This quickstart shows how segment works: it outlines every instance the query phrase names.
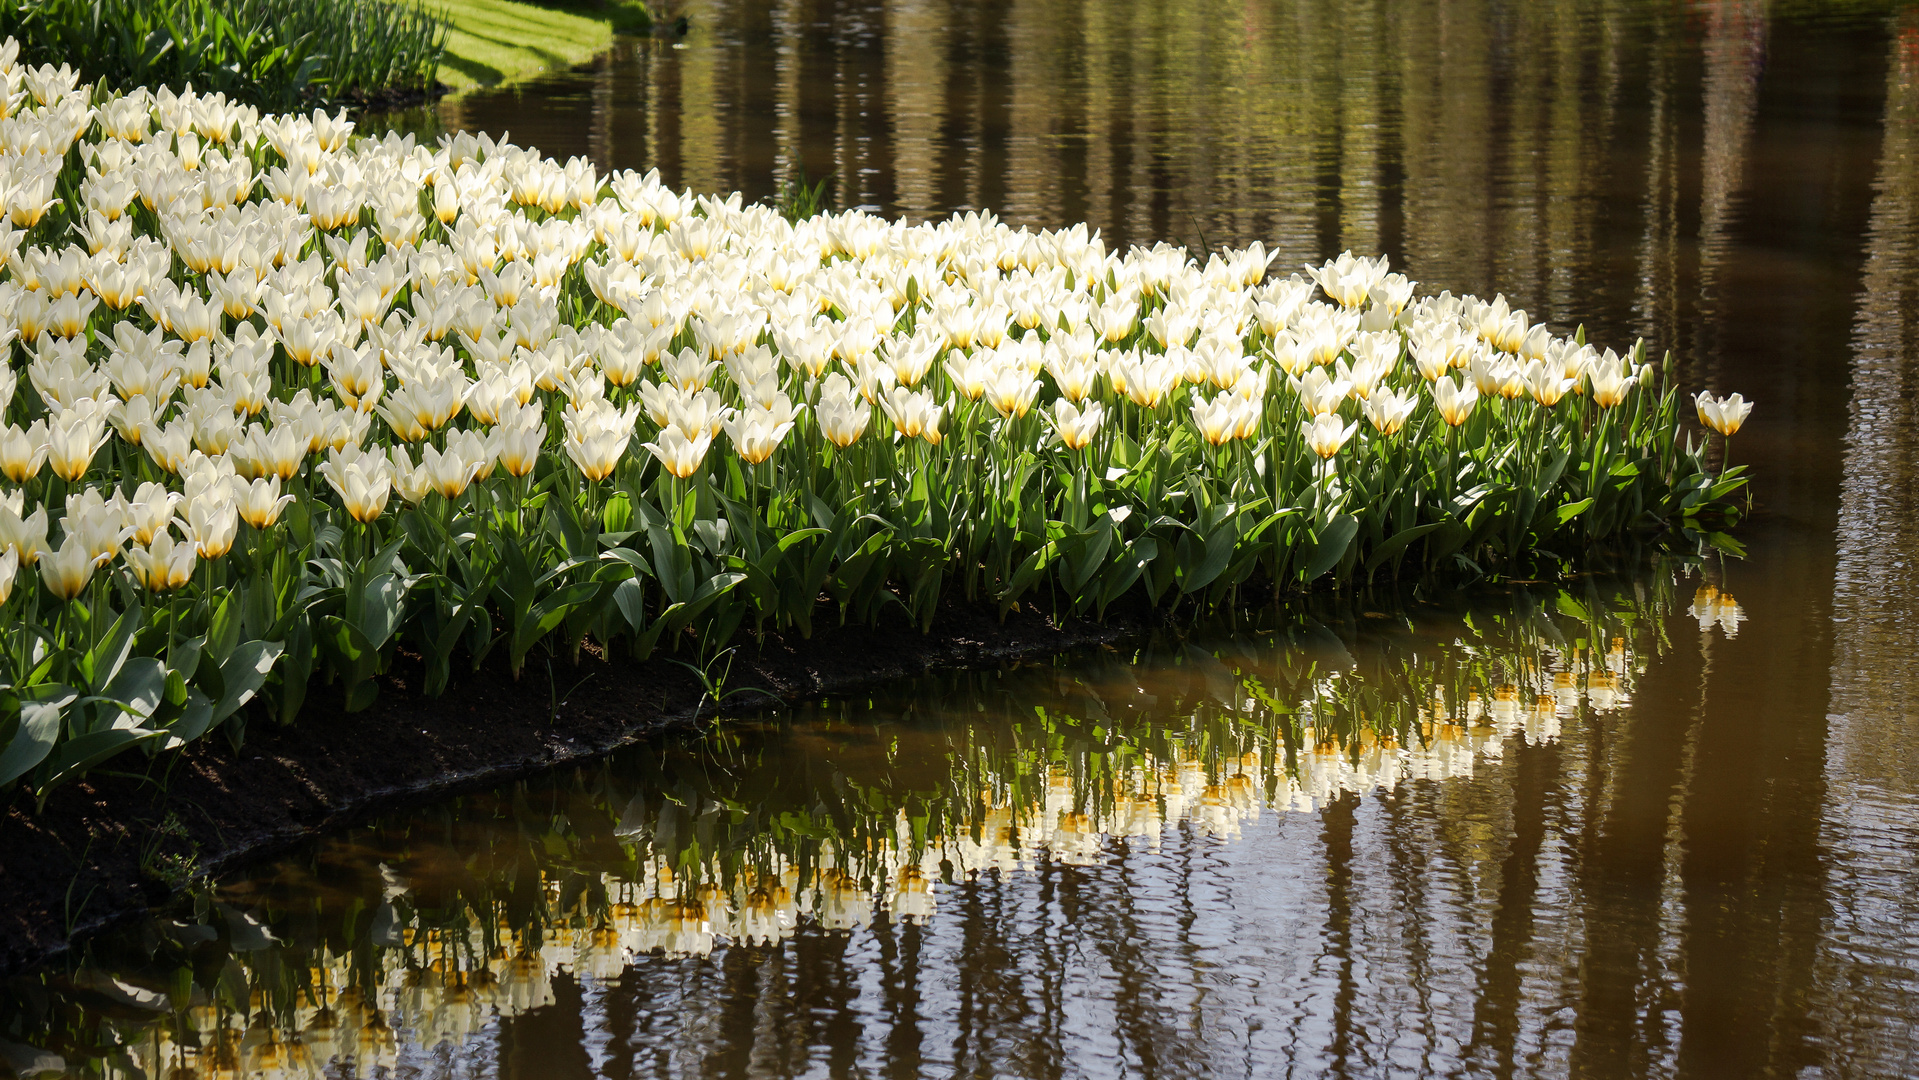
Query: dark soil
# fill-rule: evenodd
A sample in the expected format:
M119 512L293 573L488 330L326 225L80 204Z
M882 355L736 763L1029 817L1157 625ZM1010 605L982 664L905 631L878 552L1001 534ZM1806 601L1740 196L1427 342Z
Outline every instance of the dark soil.
M430 87L396 86L373 90L353 89L340 96L335 103L355 114L375 114L393 112L429 104L450 93L451 89L447 84L435 81Z
M288 727L254 716L240 750L218 735L153 761L131 754L54 793L41 811L20 791L0 812L0 974L16 972L57 955L79 937L169 898L187 870L216 873L395 806L472 789L598 755L701 715L704 694L695 675L668 660L568 663L530 658L522 679L514 680L502 663L457 678L443 697L424 697L419 659L402 657L382 680L380 697L366 711L345 714L337 687L316 684L297 722ZM1131 637L1149 629L1154 618L1145 606L1092 621L1052 617L1029 608L1000 621L993 609L953 602L940 612L931 635L900 625L839 628L808 639L774 637L739 649L728 687L760 687L789 702L940 668L989 664Z

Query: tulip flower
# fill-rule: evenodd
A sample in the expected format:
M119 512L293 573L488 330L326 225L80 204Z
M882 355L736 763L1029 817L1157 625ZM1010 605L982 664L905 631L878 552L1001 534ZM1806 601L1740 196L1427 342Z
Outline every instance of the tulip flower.
M59 549L49 552L39 560L40 578L47 591L59 599L70 601L81 595L89 584L96 568L110 559L111 555L96 558L79 537L69 535Z
M486 435L471 430L450 432L446 439L446 448L449 453L456 454L472 468L471 482L486 480L491 476L498 462L502 432L497 430Z
M1530 387L1524 370L1516 360L1506 359L1496 371L1497 379L1496 392L1503 399L1509 401L1516 400L1526 395Z
M163 532L154 536L148 546L137 546L126 549L124 559L137 581L152 592L168 592L190 583L197 558L197 546L192 543L175 543L170 533Z
M436 218L442 225L450 225L458 217L460 209L458 192L449 175L443 169L435 172L432 185L433 199L433 207Z
M0 498L0 547L14 554L22 566L33 566L48 549L47 538L49 522L44 506L27 515L22 515L22 506L16 501Z
M266 477L253 480L248 486L237 489L236 503L239 516L253 528L263 530L270 528L276 523L285 507L294 500L293 494L281 494L281 483L278 477Z
M515 478L529 475L537 465L546 432L545 425L536 423L532 426L517 426L496 428L499 435L498 453L499 467Z
M1489 350L1482 346L1474 352L1467 370L1477 394L1484 397L1504 396L1504 387L1519 374L1516 363L1507 355Z
M393 490L400 495L405 502L412 505L419 505L433 490L431 478L424 466L417 466L397 461L391 472ZM401 449L395 446L396 451Z
M732 341L725 344L724 368L730 380L738 387L744 389L760 383L764 380L773 379L777 382L778 362L772 351L764 346L756 346L740 351L734 351Z
M691 349L683 349L675 355L661 357L661 372L670 383L681 390L694 391L706 388L712 377L720 368L720 364Z
M260 298L263 283L250 270L224 276L218 273L208 273L207 284L214 299L220 303L225 314L237 320L246 318L252 315Z
M1281 332L1268 351L1273 361L1281 371L1294 378L1302 376L1313 364L1312 355L1305 346L1296 340L1290 332Z
M725 422L723 428L739 454L747 463L757 465L768 459L795 424L790 420L778 420L768 411L753 409L743 411Z
M1436 407L1447 424L1456 428L1469 418L1479 397L1476 387L1470 382L1456 383L1452 377L1443 377L1430 384Z
M601 372L609 383L617 387L626 387L636 382L647 367L647 359L643 346L627 344L610 336L599 354Z
M1632 386L1639 381L1637 375L1632 373L1630 361L1619 357L1611 350L1607 350L1602 356L1592 362L1589 375L1594 403L1605 409L1622 403Z
M1417 404L1417 396L1388 389L1370 395L1363 406L1367 418L1381 435L1390 436L1399 432Z
M219 332L222 312L220 307L192 293L187 293L166 307L166 327L184 341L191 343L212 339Z
M19 295L14 304L13 318L21 340L28 341L37 339L45 328L52 301L45 293L36 289Z
M146 396L163 403L170 397L180 381L176 357L170 353L155 353L148 361L117 349L103 368L121 399Z
M1350 251L1345 251L1337 258L1317 267L1309 265L1305 267L1308 273L1333 300L1347 308L1357 307L1366 301L1369 291L1387 275L1388 262L1384 256L1373 259L1354 256Z
M1563 375L1563 367L1548 360L1533 360L1525 369L1524 380L1534 400L1543 407L1552 408L1569 392L1578 385L1578 379Z
M1061 443L1071 450L1080 450L1091 444L1105 420L1105 408L1098 402L1091 402L1082 408L1069 399L1056 399L1055 407L1050 416Z
M1330 366L1358 333L1360 316L1357 311L1330 309L1316 304L1302 310L1291 327L1290 334L1297 344L1296 349L1302 359L1311 365Z
M662 430L656 442L647 442L642 444L670 474L682 480L693 476L701 466L712 439L711 433L703 428L694 436L690 437L678 427L668 426ZM571 457L573 451L570 441L567 449ZM581 465L582 471L586 472L587 466Z
M234 441L242 436L242 431L231 413L223 408L214 411L201 413L192 424L194 446L203 454L209 457L224 456Z
M1023 417L1030 409L1041 387L1041 382L1028 376L1024 370L1012 367L1002 367L988 380L985 395L987 401L1001 417Z
M1299 396L1302 407L1311 417L1335 412L1346 399L1352 388L1351 380L1328 375L1324 368L1313 368L1302 378L1290 378L1289 382Z
M150 426L156 413L152 400L144 396L136 395L122 401L114 402L107 411L108 420L123 442L136 447L140 445L146 428Z
M373 408L384 388L385 373L381 364L378 346L370 345L356 349L343 341L336 342L323 361L335 390L349 407L363 411Z
M114 311L125 311L137 303L144 286L144 274L115 263L110 263L95 272L88 282L101 301Z
M676 427L687 433L704 432L710 436L716 436L732 410L723 405L717 394L711 391L700 391L696 393L681 391L682 396L670 403L666 411L666 426ZM630 433L633 424L615 422L610 405L595 411L590 418L580 419L585 414L577 414L574 426L586 428L617 427Z
M175 508L185 498L179 493L170 491L161 484L148 482L141 484L132 500L126 503L125 515L130 524L133 541L142 545L151 543L155 536L165 531L172 520Z
M822 393L816 415L822 435L837 448L844 449L859 439L869 424L872 410L866 402L851 394L850 389L845 393L836 395L829 392Z
M459 498L475 477L479 469L479 462L468 459L452 446L443 452L429 446L423 450L421 467L425 472L432 489L448 500Z
M118 98L108 103L100 109L99 118L103 132L110 137L132 143L138 143L145 140L152 127L152 117L147 104L137 95Z
M287 481L300 473L311 441L295 424L280 424L269 430L256 424L249 427L244 437L233 442L227 454L236 460L236 467L243 463L249 465L253 477L273 476Z
M897 381L891 367L868 355L852 365L855 389L869 405L880 405L883 398L895 388ZM990 379L993 369L989 368L983 378ZM985 387L982 382L982 394Z
M936 405L930 391L910 391L903 387L894 387L890 395L880 399L881 406L900 433L907 438L922 438L936 446L940 440L938 428L944 407Z
M1106 370L1110 379L1134 404L1144 408L1155 408L1180 383L1181 371L1163 357L1140 354L1130 350L1126 353L1110 354L1115 358Z
M57 171L30 172L22 169L27 175L17 177L13 194L8 203L10 219L15 226L29 229L36 225L49 210L61 201L52 197L58 177Z
M464 388L457 379L430 383L416 383L405 385L387 396L385 402L375 410L387 420L395 435L409 442L421 441L450 421L461 410Z
M190 422L185 420L174 420L161 429L150 422L142 428L140 444L157 466L168 473L179 473L193 448L193 428Z
M237 504L230 498L200 498L187 504L185 518L175 519L195 547L201 559L219 559L230 551L237 535L238 517Z
M888 339L889 360L898 383L910 387L916 387L931 369L940 352L940 343L929 339L903 339L897 344Z
M986 392L989 383L995 373L994 357L986 350L970 355L958 349L953 349L948 353L943 365L953 389L968 400L979 400Z
M1331 459L1357 431L1357 422L1351 423L1342 428L1337 415L1328 413L1318 415L1311 420L1302 422L1302 433L1308 446L1322 459Z
M180 368L182 384L198 389L205 388L211 377L212 354L210 341L202 339L189 344L180 357Z
M1057 356L1046 363L1046 370L1053 378L1064 398L1075 403L1083 401L1097 391L1097 380L1100 370L1098 363L1090 357L1078 360Z
M467 392L465 403L467 414L478 423L489 426L496 424L509 403L518 404L514 388L505 372L496 368L487 371Z
M49 455L50 447L46 421L37 420L24 429L12 425L0 430L0 472L15 484L22 484L36 476Z
M326 321L306 318L288 319L280 328L279 339L288 356L303 367L314 366L330 353L338 332L334 326Z
M318 470L340 498L349 515L359 522L366 523L375 520L383 513L392 489L391 469L382 461L372 457L345 458L337 452L335 456L319 466Z
M108 439L106 415L111 403L82 399L75 408L63 411L47 428L47 459L56 474L69 483L79 481L87 472L95 455Z
M1701 391L1696 397L1695 402L1700 422L1723 436L1730 437L1738 431L1752 410L1752 403L1745 401L1738 392L1728 397L1715 399L1709 392Z
M1250 404L1228 391L1222 391L1210 400L1200 400L1189 408L1195 428L1206 442L1215 446L1222 445L1239 437L1238 433L1242 425L1242 413Z
M92 555L110 557L133 532L129 504L116 492L111 499L104 496L100 488L86 487L67 496L61 526L66 535L82 537Z

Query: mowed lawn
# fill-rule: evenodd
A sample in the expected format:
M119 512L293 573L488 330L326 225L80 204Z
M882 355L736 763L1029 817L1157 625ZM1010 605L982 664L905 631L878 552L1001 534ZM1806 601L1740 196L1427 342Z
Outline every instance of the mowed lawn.
M623 29L644 28L644 13L637 5L612 6L596 11L569 11L506 0L448 0L444 11L452 24L439 78L456 91L512 81L555 68L581 63L611 46L616 24Z

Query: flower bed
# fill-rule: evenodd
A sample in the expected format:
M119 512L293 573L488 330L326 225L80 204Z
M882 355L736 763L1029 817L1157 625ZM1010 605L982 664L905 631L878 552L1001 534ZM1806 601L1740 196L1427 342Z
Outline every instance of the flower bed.
M686 648L704 665L742 629L810 632L817 615L869 622L893 608L926 626L944 594L1097 613L1124 593L1218 605L1256 576L1279 587L1533 563L1621 536L1725 521L1738 470L1715 474L1680 424L1678 395L1643 361L1552 334L1500 300L1423 296L1381 261L1344 256L1302 275L1274 276L1259 245L1197 261L1169 246L1112 254L1084 227L1035 234L974 214L914 227L852 212L788 221L772 209L667 190L655 175L613 174L465 134L430 150L403 138L355 139L343 117L265 116L216 96L93 93L68 71L8 67L0 162L8 178L0 296L13 359L0 384L0 598L7 687L0 701L0 783L46 789L136 746L157 754L262 714L293 721L313 676L342 681L349 709L372 701L377 674L402 646L426 658L428 691L499 650L516 672L536 650L610 657ZM1699 411L1729 435L1747 406L1705 399Z

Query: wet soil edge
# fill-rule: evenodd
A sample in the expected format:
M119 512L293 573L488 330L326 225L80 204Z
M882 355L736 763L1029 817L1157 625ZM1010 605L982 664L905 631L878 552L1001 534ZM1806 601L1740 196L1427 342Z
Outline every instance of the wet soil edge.
M694 674L669 660L604 661L588 656L579 663L533 657L517 681L500 662L456 674L447 694L426 698L418 658L396 660L372 708L346 714L337 687L315 685L297 723L286 727L254 715L239 750L218 735L153 763L136 754L110 762L107 772L57 790L40 811L19 791L0 813L0 975L16 973L55 958L73 941L167 899L183 865L212 875L384 811L586 760L714 712ZM1110 612L1102 622L1056 617L1029 608L1000 620L992 608L953 603L940 612L929 635L903 624L833 629L809 639L773 637L736 653L727 688L756 687L793 703L938 669L997 664L1138 637L1156 622L1148 608ZM763 694L731 697L739 712L766 706Z

